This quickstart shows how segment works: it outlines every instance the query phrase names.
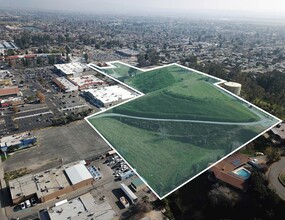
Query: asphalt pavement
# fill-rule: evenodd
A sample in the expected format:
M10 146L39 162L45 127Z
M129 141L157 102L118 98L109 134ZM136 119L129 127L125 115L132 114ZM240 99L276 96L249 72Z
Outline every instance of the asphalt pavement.
M284 200L285 200L285 188L280 182L278 178L279 174L284 170L285 170L285 157L282 157L280 160L280 161L273 163L270 167L270 169L268 175L269 180L270 184L270 185L275 191L279 196L281 198Z

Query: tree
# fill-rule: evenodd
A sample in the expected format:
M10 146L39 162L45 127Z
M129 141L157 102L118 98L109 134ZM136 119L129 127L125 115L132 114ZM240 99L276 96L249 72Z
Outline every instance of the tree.
M83 53L85 54L83 55L86 63L88 63L88 54L87 53Z
M213 207L221 206L224 207L232 207L239 201L239 197L237 193L225 186L221 186L216 184L213 188L209 193L208 196L211 203Z
M67 55L71 53L71 50L69 46L67 46L65 47Z
M50 55L49 57L48 55L48 64L53 65L55 64L55 56L54 55Z
M266 163L271 164L275 162L280 160L281 158L280 152L278 148L275 148L271 146L269 147L267 147L265 151L265 155L266 155L268 162Z
M13 106L12 109L14 113L15 113L19 112L19 108L17 106Z
M44 103L45 101L45 96L41 91L37 91L36 93L36 97L40 100L41 103Z
M141 67L143 67L147 65L147 64L144 54L140 53L137 57L138 65Z
M41 57L37 57L36 60L37 65L38 65L42 66L43 62L42 58Z

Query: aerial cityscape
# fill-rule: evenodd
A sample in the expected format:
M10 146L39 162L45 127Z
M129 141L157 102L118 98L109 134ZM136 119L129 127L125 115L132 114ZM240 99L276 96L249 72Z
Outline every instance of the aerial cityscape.
M99 0L78 2L65 0L45 2L30 0L25 4L18 0L0 0L0 73L0 145L1 149L0 172L0 219L49 220L74 219L113 220L117 219L152 220L177 219L282 219L285 206L285 76L285 24L282 14L282 1L277 8L266 1L255 7L258 3L254 0L245 7L241 2L233 1L232 5L223 0L205 4L180 0L178 5L171 0L135 3L125 0L108 7Z

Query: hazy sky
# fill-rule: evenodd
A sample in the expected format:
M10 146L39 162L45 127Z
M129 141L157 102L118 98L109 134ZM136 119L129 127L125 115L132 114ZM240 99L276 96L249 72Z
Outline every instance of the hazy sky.
M181 12L188 13L202 11L210 11L214 12L221 11L237 11L245 13L254 12L252 13L263 14L281 15L285 14L285 0L0 0L1 7L39 9L65 10L72 11L91 11L103 13L132 13L132 14L145 12L149 13L154 12Z

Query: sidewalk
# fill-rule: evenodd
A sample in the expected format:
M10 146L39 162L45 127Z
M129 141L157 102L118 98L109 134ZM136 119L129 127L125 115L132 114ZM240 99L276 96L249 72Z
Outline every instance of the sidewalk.
M2 161L0 158L0 182L1 180L0 185L1 185L0 196L0 219L3 220L8 220L8 217L7 219L5 208L2 207L2 204L3 202L9 195L2 190L4 188L5 190L6 186L6 183L4 179L4 173Z

